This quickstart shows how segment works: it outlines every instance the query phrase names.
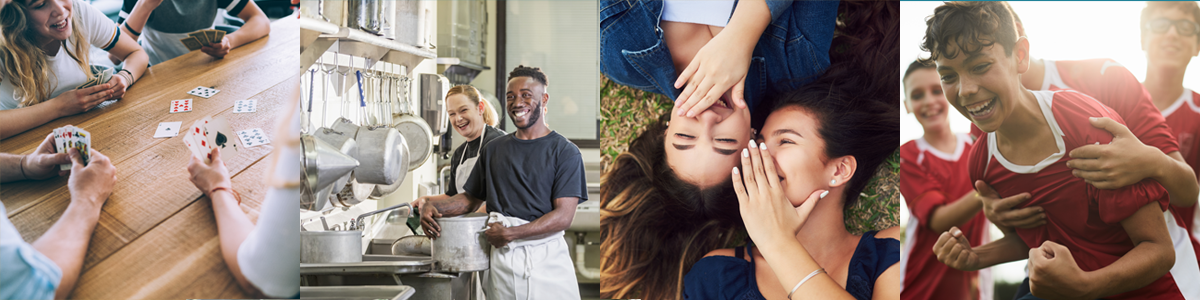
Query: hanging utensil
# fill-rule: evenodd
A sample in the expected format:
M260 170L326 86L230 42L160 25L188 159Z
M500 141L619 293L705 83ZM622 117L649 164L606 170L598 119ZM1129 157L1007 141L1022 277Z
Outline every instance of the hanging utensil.
M337 149L330 145L309 135L301 135L302 152L305 158L301 161L303 173L301 178L304 178L301 202L301 209L318 210L325 206L327 198L317 197L317 192L333 185L339 178L352 171L359 165L358 161L348 155L342 153Z

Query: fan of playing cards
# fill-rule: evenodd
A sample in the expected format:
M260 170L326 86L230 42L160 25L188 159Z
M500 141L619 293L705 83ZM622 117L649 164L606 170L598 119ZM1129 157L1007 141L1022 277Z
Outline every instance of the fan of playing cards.
M201 30L195 32L189 33L189 37L180 40L189 51L197 50L212 43L220 43L225 35L225 31L209 29Z
M98 68L94 67L92 69L98 71L98 76L91 78L86 82L76 87L76 89L82 89L90 87L101 84L107 83L111 79L113 74L112 69L105 68L101 70L96 70Z
M212 161L211 153L213 148L220 148L223 156L227 158L235 157L242 147L252 147L270 143L261 127L239 131L235 133L231 128L229 123L224 117L206 117L193 123L192 127L186 132L183 138L184 143L195 156L202 158L206 164Z
M86 166L90 160L90 133L85 130L70 125L69 125L52 130L55 142L56 153L67 153L69 148L74 148L78 150L81 156L83 164ZM65 171L71 169L71 164L62 164L59 169Z

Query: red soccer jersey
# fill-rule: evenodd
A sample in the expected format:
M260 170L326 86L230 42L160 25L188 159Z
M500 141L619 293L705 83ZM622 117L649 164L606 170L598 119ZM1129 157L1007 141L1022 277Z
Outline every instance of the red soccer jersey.
M1196 174L1200 176L1200 125L1200 93L1185 89L1179 98L1171 105L1162 111L1162 115L1166 118L1167 125L1171 128L1179 144L1179 150L1186 163L1191 166ZM1194 220L1196 207L1179 207L1171 205L1170 209L1179 220L1192 238L1194 249L1200 249L1200 244L1193 235L1195 225ZM1200 250L1197 255L1200 261Z
M954 153L945 153L934 148L922 138L908 142L901 146L900 190L911 213L909 220L901 265L905 272L901 299L969 299L971 282L977 278L978 272L966 272L951 268L938 261L931 251L941 233L929 229L928 220L936 208L957 201L963 196L974 191L968 176L967 155L971 149L972 140L967 134L956 134L957 141ZM987 220L980 210L975 217L959 227L975 247L983 242L987 228Z
M1090 96L1113 110L1124 119L1128 128L1144 144L1156 147L1166 153L1177 151L1180 147L1162 115L1154 105L1152 99L1141 83L1127 69L1111 59L1091 59L1074 61L1060 61L1044 60L1045 73L1042 90L1058 90L1071 89Z
M1090 97L1073 91L1034 91L1042 113L1053 131L1059 151L1034 165L1017 165L1010 162L998 151L995 132L988 134L976 142L971 156L969 173L972 180L984 180L999 192L1002 198L1029 191L1033 198L1016 207L1041 206L1047 215L1047 224L1033 229L1015 229L1018 235L1029 248L1037 247L1047 240L1056 242L1069 248L1076 263L1084 271L1098 270L1115 262L1134 247L1120 222L1131 216L1141 207L1155 203L1165 210L1169 202L1167 192L1154 180L1146 180L1117 190L1101 190L1072 175L1066 164L1068 151L1083 145L1111 142L1112 135L1106 131L1092 127L1088 121L1088 117L1108 117L1123 123L1120 116ZM1169 272L1147 286L1125 293L1104 297L1108 299L1184 299Z

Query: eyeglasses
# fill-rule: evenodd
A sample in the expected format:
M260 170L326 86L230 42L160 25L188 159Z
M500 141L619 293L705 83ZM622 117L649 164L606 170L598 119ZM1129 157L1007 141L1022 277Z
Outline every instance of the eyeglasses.
M1145 24L1145 28L1159 34L1164 33L1173 25L1181 36L1191 36L1200 32L1200 24L1187 20L1172 20L1163 18L1159 18L1151 21Z

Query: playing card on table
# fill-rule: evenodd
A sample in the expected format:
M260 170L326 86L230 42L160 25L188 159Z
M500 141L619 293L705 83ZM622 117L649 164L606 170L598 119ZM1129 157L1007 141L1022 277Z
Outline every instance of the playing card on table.
M257 100L236 100L233 113L246 113L255 112L256 108Z
M260 145L269 144L269 140L264 132L261 128L255 128L246 130L238 131L237 134L240 139L245 147L252 147Z
M186 48L190 51L198 50L201 49L202 45L196 37L190 36L189 37L181 39L180 38L180 42L184 44Z
M187 93L193 95L201 97L206 98L206 99L211 97L219 92L219 90L212 88L200 86L195 88Z
M178 135L180 127L182 122L161 122L158 126L153 138L173 137Z
M188 112L192 111L192 99L181 99L179 100L172 100L169 112L172 113Z
M236 132L233 131L227 119L223 117L216 117L211 120L207 127L207 140L211 148L220 148L221 154L226 160L236 157L241 147L240 143L236 138Z

